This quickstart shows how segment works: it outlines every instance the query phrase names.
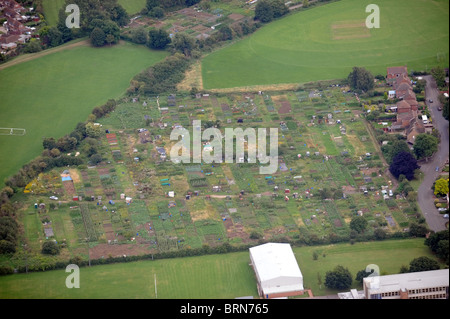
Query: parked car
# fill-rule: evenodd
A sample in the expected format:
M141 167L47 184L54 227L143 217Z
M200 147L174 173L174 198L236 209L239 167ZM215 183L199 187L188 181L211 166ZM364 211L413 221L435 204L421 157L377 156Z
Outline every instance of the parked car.
M449 214L447 214L443 215L444 218L448 219L449 218Z
M439 166L437 166L435 170L437 173L439 170Z
M58 197L54 196L50 196L49 198L53 200L58 200Z
M392 197L394 195L392 190L389 190L389 196Z
M433 103L433 100L431 99L429 99L429 103Z
M440 105L438 108L438 111L442 111L442 107Z

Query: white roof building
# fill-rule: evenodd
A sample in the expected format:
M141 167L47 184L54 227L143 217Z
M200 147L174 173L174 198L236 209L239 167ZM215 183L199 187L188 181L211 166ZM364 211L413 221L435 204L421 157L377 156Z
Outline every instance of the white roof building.
M439 270L426 271L382 276L376 276L364 278L363 282L364 294L367 299L448 299L449 279L449 269L441 269Z
M258 291L261 296L265 298L275 298L299 295L303 294L304 289L303 284L303 277L291 247L288 243L268 243L259 246L253 247L249 249L251 262L257 278Z

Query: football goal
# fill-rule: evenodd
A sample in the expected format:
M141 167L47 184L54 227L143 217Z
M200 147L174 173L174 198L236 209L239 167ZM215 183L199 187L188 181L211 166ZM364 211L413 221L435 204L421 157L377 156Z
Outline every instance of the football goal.
M0 135L5 135L18 136L22 136L26 134L26 129L22 128L8 128L0 127Z

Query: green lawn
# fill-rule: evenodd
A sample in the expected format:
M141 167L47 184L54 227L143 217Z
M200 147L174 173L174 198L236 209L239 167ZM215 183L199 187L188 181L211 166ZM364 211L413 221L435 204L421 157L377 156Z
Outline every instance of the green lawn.
M381 25L379 29L367 29L364 23L369 14L365 12L365 7L373 2L369 0L343 0L337 2L293 14L263 27L250 37L209 55L204 60L202 66L204 85L206 89L289 83L302 83L311 81L335 79L347 77L353 66L364 66L375 74L385 74L387 66L407 65L409 70L429 70L433 66L439 64L448 67L449 57L449 2L429 0L381 0L376 3L380 9Z
M65 1L66 0L43 0L42 4L43 6L45 18L49 26L56 26L58 23L59 10L64 7Z
M94 107L101 105L109 99L120 97L126 90L132 77L144 69L164 58L167 53L152 51L145 47L126 43L112 47L94 48L87 45L82 45L43 56L36 59L11 66L0 71L0 127L19 128L24 128L27 132L25 136L16 136L0 135L0 186L4 185L4 179L15 173L27 162L39 155L42 150L42 137L59 137L69 133L74 129L77 123L85 120Z
M80 269L80 289L66 289L65 280L68 275L64 270L6 276L0 277L0 298L40 298L51 299L74 298L78 299L101 298L156 298L154 282L156 274L158 299L215 299L232 298L249 295L257 296L255 276L250 266L248 251L229 254L147 261L91 267ZM317 280L319 272L324 282L326 271L331 270L338 264L348 268L353 275L370 264L377 264L382 275L398 273L401 265L408 265L412 259L422 256L432 256L429 249L423 243L424 239L416 239L348 244L308 247L297 247L293 249L304 277L304 286L313 290L314 295L336 294L336 291L328 290L324 286L320 289ZM315 250L320 254L318 260L313 260L312 255ZM355 282L353 287L360 288Z
M128 14L135 14L140 12L146 5L146 0L118 0L118 3L126 10Z

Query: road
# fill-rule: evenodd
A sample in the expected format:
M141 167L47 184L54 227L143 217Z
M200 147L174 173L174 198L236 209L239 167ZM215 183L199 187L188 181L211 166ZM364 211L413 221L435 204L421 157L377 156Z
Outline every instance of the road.
M434 125L439 131L441 135L441 141L437 153L427 162L421 164L421 170L424 174L424 179L418 190L418 203L430 229L434 231L446 230L445 223L449 220L443 218L443 215L438 212L434 205L434 195L431 188L434 182L439 175L445 162L449 159L449 122L443 118L442 111L438 111L438 107L440 104L438 97L439 95L439 91L432 76L424 76L423 78L427 81L426 90L426 102L430 111ZM436 167L439 167L439 172L435 171ZM431 99L433 103L428 102Z

